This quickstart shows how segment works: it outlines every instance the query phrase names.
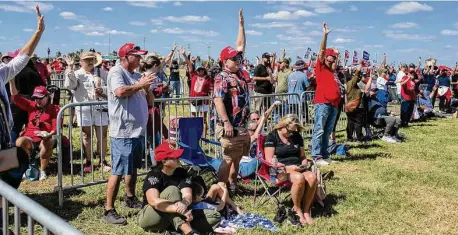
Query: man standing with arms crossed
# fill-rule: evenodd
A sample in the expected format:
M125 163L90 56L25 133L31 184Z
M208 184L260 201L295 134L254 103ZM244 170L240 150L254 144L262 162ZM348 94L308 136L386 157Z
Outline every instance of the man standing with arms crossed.
M116 225L127 225L126 219L118 214L114 207L114 202L118 192L121 179L124 175L125 187L127 197L124 199L125 207L142 209L142 203L135 197L135 188L137 177L137 169L141 167L142 158L145 146L145 141L144 137L148 118L148 103L152 105L154 101L154 96L150 87L156 77L155 73L144 77L133 71L140 66L141 55L147 54L147 51L143 50L131 43L126 43L119 50L119 55L121 63L110 69L107 80L108 106L110 129L111 155L112 163L112 174L108 180L106 196L107 198L103 219L108 223Z

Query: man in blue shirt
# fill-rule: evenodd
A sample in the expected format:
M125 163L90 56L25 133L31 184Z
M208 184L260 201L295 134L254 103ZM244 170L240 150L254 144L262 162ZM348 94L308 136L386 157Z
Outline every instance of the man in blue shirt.
M293 67L295 71L293 72L289 75L287 80L288 84L288 93L290 94L294 93L299 95L300 96L306 89L309 85L309 82L305 73L305 62L302 60L298 60ZM299 104L299 99L295 96L290 96L288 100L289 105L290 104Z

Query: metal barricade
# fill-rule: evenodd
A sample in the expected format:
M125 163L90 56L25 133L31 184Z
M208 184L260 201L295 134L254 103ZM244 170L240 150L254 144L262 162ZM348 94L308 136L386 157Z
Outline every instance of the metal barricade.
M73 103L65 105L60 111L57 118L57 134L58 174L58 183L54 190L58 192L59 196L59 205L63 207L63 191L66 190L85 187L99 184L106 183L108 177L111 172L104 172L103 167L97 173L94 169L94 134L100 138L96 146L101 159L105 159L107 154L106 148L109 144L107 138L107 127L100 128L103 123L105 118L108 119L108 115L101 110L107 106L107 101L96 101L92 102ZM214 124L212 102L211 97L188 97L184 98L176 98L156 99L150 119L151 123L150 137L145 136L145 142L155 145L161 142L163 138L167 138L175 134L176 122L179 117L204 117L205 121L205 125L204 136L210 139L215 140L214 132L208 131L212 129L210 124ZM64 120L65 113L72 108L75 109L77 118L94 125L97 128L85 127L72 128L72 119ZM143 168L138 175L146 174L151 165L155 163L153 157L153 149L146 145ZM69 155L69 163L63 161L64 148L63 143L63 123L67 120L69 146L65 146ZM219 156L218 148L205 144L202 146L209 156ZM70 176L64 180L63 169L64 164L69 164ZM84 173L84 163L86 159L90 161L90 173ZM86 134L89 146L84 150L83 139L84 131ZM80 151L76 157L73 153L79 141ZM77 170L77 166L82 169ZM159 125L155 124L159 121Z
M2 198L2 213L3 223L2 225L3 235L9 234L9 217L10 213L9 206L10 204L14 205L14 234L21 234L21 211L27 215L27 234L34 234L36 230L35 221L42 225L44 233L47 235L51 233L58 235L80 235L84 234L66 222L61 218L28 197L24 195L0 179L0 194Z
M50 79L51 77L50 81L51 79L51 84L49 85L54 85L60 88L63 88L64 86L64 73L52 73Z
M302 122L302 105L300 101L300 95L295 93L282 93L278 94L267 94L250 96L250 109L251 113L256 112L260 114L264 113L275 101L279 101L283 104L274 108L271 117L266 120L265 127L267 131L271 131L274 125L279 122L280 119L287 114L296 114Z

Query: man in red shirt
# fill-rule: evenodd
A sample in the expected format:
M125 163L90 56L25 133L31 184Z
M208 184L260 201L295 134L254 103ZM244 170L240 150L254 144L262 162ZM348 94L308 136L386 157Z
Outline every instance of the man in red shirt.
M10 84L11 97L16 106L21 109L28 112L28 122L20 136L16 141L16 146L23 148L28 154L30 156L32 151L39 151L41 165L40 166L40 174L39 181L47 179L45 171L53 152L53 148L57 141L51 137L56 134L57 115L59 111L59 107L51 103L51 99L48 90L43 86L39 86L35 88L32 96L30 97L34 100L30 100L20 95L17 91L14 80L8 84Z
M401 87L401 126L403 127L407 127L410 120L412 116L414 109L415 102L416 98L416 84L414 80L414 76L415 70L414 68L411 68L408 74L402 77L402 79L400 83Z
M39 61L38 62L38 57L35 53L31 58L32 63L34 64L39 74L43 81L43 84L50 84L50 74L48 70L46 65L45 65Z
M316 85L317 85L314 101L315 115L314 127L312 139L312 156L318 165L328 165L330 162L328 150L329 138L334 126L338 108L341 98L341 92L338 81L334 74L337 64L338 51L332 48L326 48L327 37L331 30L327 28L327 23L323 23L323 39L320 45L318 59L316 63L315 74Z

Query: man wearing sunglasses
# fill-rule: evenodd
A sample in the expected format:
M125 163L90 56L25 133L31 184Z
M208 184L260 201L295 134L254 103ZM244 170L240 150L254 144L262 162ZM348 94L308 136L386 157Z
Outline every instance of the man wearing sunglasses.
M229 189L233 193L235 192L237 175L241 158L248 155L250 142L250 137L246 128L249 113L249 96L247 84L244 80L241 65L246 44L243 15L241 9L239 12L239 28L237 42L237 50L229 46L221 50L220 57L221 67L223 71L215 77L214 86L214 102L217 113L216 118L217 125L215 132L216 136L219 140L223 149L224 160L221 164L218 172L220 182L229 183L230 185Z
M145 135L148 117L148 104L153 104L154 98L150 86L156 77L155 73L142 76L134 70L140 66L141 55L147 54L147 51L143 50L131 43L126 43L119 50L120 64L112 68L109 72L107 80L108 105L111 149L112 173L108 181L106 195L107 199L104 214L104 220L108 223L116 225L126 225L126 219L118 214L114 207L114 202L119 188L120 180L124 177L127 196L124 201L125 207L141 209L143 204L135 197L135 188L137 177L137 169L141 167L141 163L145 145L144 137Z
M317 61L315 70L316 84L317 86L314 101L315 117L313 134L312 139L312 156L316 161L318 165L328 165L330 161L328 152L329 138L334 126L337 113L337 108L340 102L341 96L338 79L334 74L337 64L338 51L332 48L326 48L327 36L332 31L328 28L327 23L323 23L323 39L320 45L319 52L319 56Z
M262 55L262 62L255 67L253 79L255 81L254 96L258 95L271 94L274 92L273 84L276 82L272 74L271 63L271 55L267 52ZM271 104L268 104L269 99L257 98L255 101L255 111L260 112L261 106L264 100L264 107L267 107Z

